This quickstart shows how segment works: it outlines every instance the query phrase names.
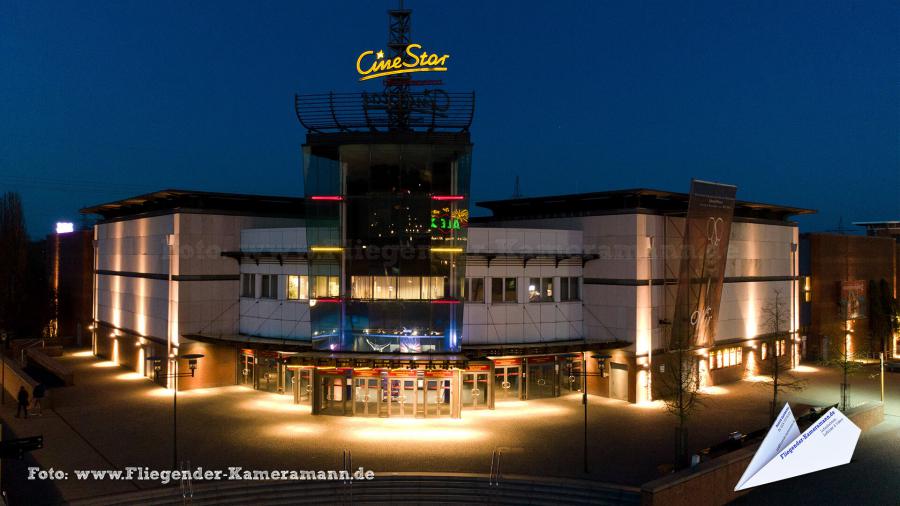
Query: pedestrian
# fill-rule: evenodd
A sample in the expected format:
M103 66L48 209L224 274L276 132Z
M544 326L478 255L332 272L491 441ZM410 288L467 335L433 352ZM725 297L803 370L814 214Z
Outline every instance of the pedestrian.
M34 387L32 397L33 395L33 401L32 410L38 415L42 415L42 401L45 395L45 387L42 382L38 384L38 385Z
M18 403L17 407L16 418L20 417L20 412L24 412L24 416L27 420L28 414L29 396L27 391L24 386L20 386L17 396Z

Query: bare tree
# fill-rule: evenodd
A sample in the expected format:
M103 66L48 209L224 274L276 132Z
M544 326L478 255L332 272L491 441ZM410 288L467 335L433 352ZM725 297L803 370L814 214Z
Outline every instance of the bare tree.
M787 324L788 312L784 298L780 290L774 290L775 297L764 306L761 311L762 321L768 332L762 340L766 349L767 355L764 360L760 360L760 376L767 378L762 384L771 389L772 397L770 404L770 420L774 420L778 411L779 397L780 393L791 391L799 391L805 388L807 384L806 380L796 377L790 370L788 366L791 360L787 350L792 337Z
M0 196L0 330L17 331L19 326L18 316L22 313L26 282L25 275L27 266L28 246L28 239L25 227L24 215L20 196L13 192L8 192Z
M702 396L700 392L700 384L699 371L694 353L689 349L687 341L684 337L677 338L673 338L669 346L672 348L665 356L664 364L665 370L660 376L661 384L659 390L660 397L664 402L667 411L677 418L675 454L675 468L680 469L689 466L687 423L689 419L702 404Z

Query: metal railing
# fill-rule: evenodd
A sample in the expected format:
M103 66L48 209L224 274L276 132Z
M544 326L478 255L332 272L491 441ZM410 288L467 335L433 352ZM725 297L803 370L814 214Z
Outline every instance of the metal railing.
M436 88L422 91L394 94L386 92L295 94L295 113L301 124L312 132L335 131L339 132L362 131L386 131L396 129L396 116L401 112L404 119L403 130L449 131L467 131L471 125L474 114L475 92L450 93Z

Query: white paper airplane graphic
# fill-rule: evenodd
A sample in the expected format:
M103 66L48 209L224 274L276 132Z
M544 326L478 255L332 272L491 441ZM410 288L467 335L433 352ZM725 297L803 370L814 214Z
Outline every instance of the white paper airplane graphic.
M805 431L801 434L788 404L783 408L735 488L737 491L849 463L862 430L835 408L831 408Z

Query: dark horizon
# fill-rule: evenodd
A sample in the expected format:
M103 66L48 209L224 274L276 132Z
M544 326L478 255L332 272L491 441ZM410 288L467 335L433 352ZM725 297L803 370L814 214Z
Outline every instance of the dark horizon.
M430 50L451 54L442 78L448 91L476 91L472 202L510 198L518 175L525 197L642 187L687 193L691 177L738 185L738 199L819 210L817 215L798 217L802 231L830 230L856 222L900 219L900 150L899 39L900 9L891 2L846 3L771 3L737 6L705 1L688 7L657 3L642 6L571 2L568 10L527 1L512 7L463 1L450 10L441 5L411 0L413 40ZM225 192L303 196L301 145L305 134L292 109L293 93L373 90L381 83L357 81L355 61L361 51L386 47L387 11L396 1L373 4L272 3L261 9L232 1L190 6L172 2L56 5L8 2L0 19L0 56L9 68L0 92L8 121L0 125L0 189L21 192L31 238L41 238L58 221L80 221L79 208L167 188Z

